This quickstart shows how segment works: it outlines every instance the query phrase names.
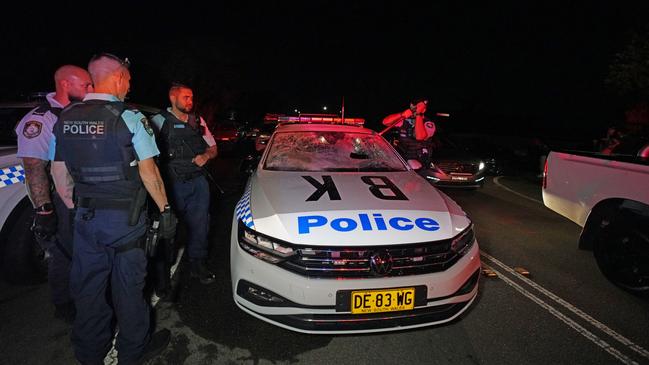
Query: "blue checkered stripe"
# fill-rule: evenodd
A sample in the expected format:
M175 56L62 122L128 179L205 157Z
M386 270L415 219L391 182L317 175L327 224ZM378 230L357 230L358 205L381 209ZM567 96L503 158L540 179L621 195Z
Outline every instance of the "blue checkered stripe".
M255 229L254 225L253 218L250 206L251 185L249 182L242 197L237 204L235 209L238 220L239 218L248 228Z
M18 183L24 182L25 178L24 170L22 165L16 165L6 168L2 168L0 174L0 188L4 188L4 187Z

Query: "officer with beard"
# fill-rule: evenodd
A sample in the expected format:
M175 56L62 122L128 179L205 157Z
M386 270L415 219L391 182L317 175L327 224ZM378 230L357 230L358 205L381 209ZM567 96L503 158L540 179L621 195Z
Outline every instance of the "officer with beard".
M152 117L152 121L158 132L157 142L161 152L160 157L161 171L169 188L171 201L181 220L187 226L188 241L186 245L191 268L191 277L196 278L203 284L209 284L215 281L215 276L207 267L209 215L210 193L204 170L206 163L217 156L217 148L216 143L203 118L193 113L193 91L189 86L177 83L173 83L169 91L169 99L172 106ZM167 289L164 282L168 275L167 268L159 276L156 290L159 296L164 297Z
M93 88L89 73L82 68L72 65L64 65L57 69L54 75L55 91L46 95L46 102L25 115L16 127L18 149L17 156L22 159L26 180L27 193L35 210L35 216L32 228L38 242L48 254L48 280L55 309L55 317L71 323L76 312L70 294L69 283L72 249L72 232L71 217L74 206L72 200L73 187L71 183L60 186L58 191L52 192L49 173L49 147L53 128L63 108L72 102L81 101L88 92L92 92Z

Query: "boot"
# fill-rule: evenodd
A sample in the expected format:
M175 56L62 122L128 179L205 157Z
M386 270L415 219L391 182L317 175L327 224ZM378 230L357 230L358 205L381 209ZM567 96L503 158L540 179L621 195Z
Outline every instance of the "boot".
M213 283L215 280L215 275L208 270L205 260L197 260L191 262L191 278L198 278L201 283L205 285Z
M138 360L137 360L136 364L143 364L159 355L168 345L170 341L170 331L167 329L162 329L151 336L151 340L145 347L142 354Z

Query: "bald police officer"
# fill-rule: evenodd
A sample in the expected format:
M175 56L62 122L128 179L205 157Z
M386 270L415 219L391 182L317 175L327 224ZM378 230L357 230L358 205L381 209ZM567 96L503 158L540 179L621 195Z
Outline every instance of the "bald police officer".
M203 168L207 162L217 156L217 148L216 143L204 120L193 113L193 92L191 88L182 84L173 84L169 91L170 108L152 117L153 124L159 132L158 141L161 151L161 168L166 184L170 186L170 194L174 207L187 227L188 239L187 248L191 269L191 277L196 278L203 284L209 284L215 281L215 276L207 269L209 214L210 192Z
M74 65L65 65L58 68L54 74L55 92L47 94L45 102L25 115L16 127L18 150L17 156L22 158L26 179L26 188L36 213L32 227L38 242L48 254L48 280L51 291L52 302L55 306L55 317L59 318L71 323L74 317L75 309L70 297L69 280L71 262L72 244L71 217L73 206L72 198L73 186L69 184L62 185L60 191L52 192L49 173L49 146L53 128L62 109L72 101L80 101L92 88L91 78L87 71Z
M141 363L160 353L168 345L170 334L166 329L150 335L149 307L143 295L147 261L142 245L146 229L145 214L141 210L147 190L160 210L160 237L172 237L175 233L175 218L169 207L163 183L153 158L159 153L148 121L139 111L127 109L123 101L130 88L129 63L111 54L101 54L91 59L88 69L94 83L95 93L88 93L83 102L73 104L64 110L54 130L53 149L56 153L51 169L65 171L54 175L56 184L65 183L56 178L69 173L75 185L75 205L74 248L70 284L77 312L73 327L72 338L76 357L82 364L101 364L111 345L113 308L119 330L116 343L119 364ZM111 304L107 299L107 290L110 290Z

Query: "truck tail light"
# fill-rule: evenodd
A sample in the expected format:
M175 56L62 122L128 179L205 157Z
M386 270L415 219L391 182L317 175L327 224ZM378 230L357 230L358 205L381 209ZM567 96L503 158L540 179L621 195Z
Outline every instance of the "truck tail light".
M544 167L542 181L542 187L543 189L547 188L547 180L548 164L547 157L544 164Z

